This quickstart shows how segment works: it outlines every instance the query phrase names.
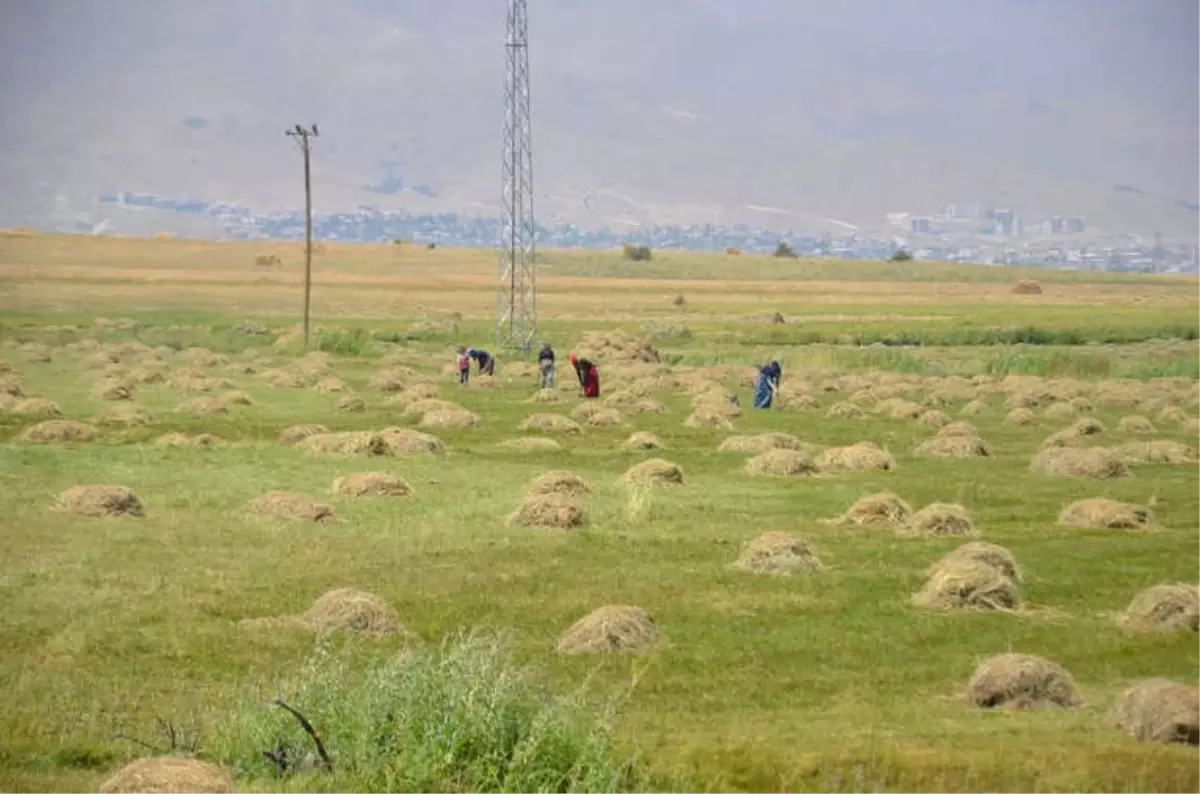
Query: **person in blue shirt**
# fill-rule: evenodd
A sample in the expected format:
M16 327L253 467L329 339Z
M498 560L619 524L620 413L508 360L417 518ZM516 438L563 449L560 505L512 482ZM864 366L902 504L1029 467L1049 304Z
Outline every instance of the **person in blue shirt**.
M781 368L778 362L774 360L760 370L755 386L753 406L756 409L767 409L771 407L776 393L778 389L781 376Z
M478 366L478 370L481 375L494 375L495 360L487 351L472 347L467 350L467 354L471 359L475 360Z

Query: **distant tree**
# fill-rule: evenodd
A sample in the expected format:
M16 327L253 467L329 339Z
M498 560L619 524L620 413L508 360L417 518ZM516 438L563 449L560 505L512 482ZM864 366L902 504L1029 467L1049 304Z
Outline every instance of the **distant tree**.
M774 253L774 257L787 258L796 258L797 254L786 241L780 241Z
M687 300L683 294L679 294L672 300L672 304L676 307L682 310L687 307Z
M626 243L623 247L623 258L633 261L649 261L652 257L652 252L650 247L646 245L634 245Z
M897 262L903 262L910 261L914 258L911 253L904 249L899 249L894 252L890 258L890 261Z

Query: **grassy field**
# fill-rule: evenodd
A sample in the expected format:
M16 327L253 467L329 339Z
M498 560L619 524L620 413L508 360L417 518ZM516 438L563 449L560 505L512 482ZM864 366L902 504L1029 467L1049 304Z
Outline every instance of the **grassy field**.
M1114 620L1137 593L1158 583L1198 581L1200 486L1196 464L1130 464L1130 476L1104 480L1049 476L1029 470L1044 438L1074 422L1047 410L1077 394L1107 429L1088 444L1111 447L1151 438L1196 447L1197 282L945 265L663 255L641 268L612 254L548 251L540 280L542 331L564 357L588 331L625 331L653 341L660 365L601 360L605 396L641 380L664 414L624 414L621 427L587 427L577 435L527 433L517 428L532 413L569 414L581 401L566 387L558 404L534 405L535 379L502 369L521 356L502 351L495 387L462 389L443 370L458 343L494 348L494 258L485 252L325 244L316 267L314 356L303 357L295 337L299 251L292 245L0 235L0 355L27 396L50 398L67 418L96 423L114 405L94 393L103 376L124 378L152 359L166 372L226 379L252 402L213 416L175 412L193 394L166 383L136 383L132 402L153 417L147 426L102 425L91 444L29 444L17 438L42 418L0 410L0 592L9 606L0 619L0 789L91 790L129 758L152 753L125 735L160 745L159 717L197 737L200 755L236 769L238 790L470 789L491 778L422 755L425 739L411 738L398 771L352 743L362 713L395 699L412 713L477 714L460 703L490 697L515 664L531 671L523 703L584 692L584 701L546 718L562 758L585 731L597 765L577 786L699 790L1196 791L1200 786L1195 747L1136 743L1110 724L1111 705L1129 684L1156 675L1195 684L1200 661L1195 632L1130 633ZM911 604L927 566L968 539L827 524L859 498L886 489L914 506L956 502L968 510L980 539L1005 546L1025 569L1018 611L928 610ZM402 365L481 418L478 427L434 430L446 453L392 457L313 457L276 441L286 426L314 422L338 431L416 425L371 379L390 364ZM303 613L325 591L353 586L386 599L429 658L402 684L369 671L409 641L336 634L328 642L294 626L248 627L239 620ZM1083 706L1024 711L971 708L962 694L977 663L1007 650L1048 657L1075 676ZM724 438L770 431L826 447L870 440L893 455L896 468L787 478L748 477L745 454L717 451ZM655 620L662 641L645 654L559 655L554 644L572 623L603 604L638 605ZM590 483L587 526L568 532L506 526L534 476L564 468ZM277 731L303 745L296 723L258 715L276 693L292 697L326 736L340 772L276 778L261 755ZM934 461L913 453L937 429L872 411L887 390L975 424L990 456ZM730 568L745 543L767 531L789 531L812 543L826 570L806 576L768 576ZM144 518L90 518L52 510L58 493L78 483L129 486L146 506ZM1065 504L1094 496L1154 507L1152 530L1066 528L1055 521ZM245 514L246 502L270 490L297 491L332 505L338 523L271 521ZM687 428L695 379L718 381L748 408L731 430ZM816 401L808 410L750 411L746 368L781 360L785 386ZM349 499L329 493L335 476L373 470L400 475L413 486L410 497ZM681 465L686 483L647 491L615 483L626 468L655 455ZM503 632L502 652L456 666L452 637L483 626ZM338 662L321 686L297 690L296 677L315 647ZM313 384L336 375L366 408L349 413ZM500 445L525 434L555 437L561 450L523 454ZM217 448L156 446L167 432L215 434ZM621 444L634 430L654 432L666 447L658 453L623 452ZM865 388L862 419L828 418L826 410ZM1042 393L1028 426L1006 422L1012 404ZM605 778L604 759L636 758L630 778ZM300 374L302 388L272 388L267 369ZM1155 424L1149 437L1118 428L1133 413ZM283 270L256 270L256 253L280 254ZM1019 278L1041 280L1043 295L1013 295ZM972 396L987 403L982 413L959 417ZM235 331L247 319L265 324L266 335ZM189 347L218 354L199 368ZM508 786L555 788L527 776ZM406 702L427 689L442 699Z

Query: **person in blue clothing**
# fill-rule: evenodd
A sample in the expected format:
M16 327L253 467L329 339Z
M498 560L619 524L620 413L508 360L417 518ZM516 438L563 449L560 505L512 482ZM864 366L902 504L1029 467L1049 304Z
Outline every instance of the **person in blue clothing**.
M760 370L755 387L753 405L754 409L767 409L771 407L776 393L778 389L781 376L781 368L778 362L774 360Z
M472 347L467 350L467 354L471 359L475 360L478 366L478 370L481 375L494 375L495 360L487 351Z
M554 389L556 385L556 369L555 352L549 342L544 342L538 356L539 370L540 374L539 389Z

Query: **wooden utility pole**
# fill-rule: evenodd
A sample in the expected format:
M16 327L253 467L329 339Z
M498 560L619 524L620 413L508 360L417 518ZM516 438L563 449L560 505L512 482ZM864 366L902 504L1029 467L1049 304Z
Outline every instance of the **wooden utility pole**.
M308 352L310 335L311 264L312 260L312 211L310 162L311 138L319 136L316 123L307 128L297 124L292 130L288 130L285 134L296 139L303 153L304 171L305 205L305 270L303 324L304 352Z

